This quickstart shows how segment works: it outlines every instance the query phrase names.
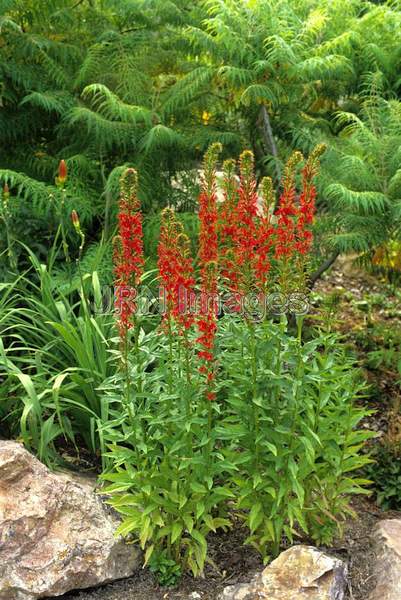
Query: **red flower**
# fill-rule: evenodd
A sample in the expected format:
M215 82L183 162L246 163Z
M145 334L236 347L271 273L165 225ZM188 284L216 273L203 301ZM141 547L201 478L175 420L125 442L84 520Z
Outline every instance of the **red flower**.
M235 240L238 194L238 184L235 172L236 164L234 160L226 160L223 165L223 170L224 174L223 181L223 192L224 196L223 200L218 207L218 224L219 258L220 274L223 282L231 289L237 284L237 269L234 250Z
M299 201L299 211L296 236L297 237L296 248L301 255L307 254L310 250L313 239L311 228L314 218L315 210L316 188L313 182L318 171L320 155L325 151L326 147L324 144L320 144L314 149L302 170L302 190Z
M253 266L257 289L261 292L265 290L271 265L270 257L271 249L273 248L275 239L274 234L274 229L271 223L271 216L270 211L274 201L274 197L273 186L271 178L266 177L262 180L261 187L261 193L263 201L262 213L259 218L258 235L258 241L256 249L256 255L253 262Z
M139 285L143 270L144 263L143 244L142 217L140 210L140 202L137 195L137 172L131 168L125 171L120 181L121 190L119 204L118 222L119 228L119 237L115 240L114 257L115 282L117 287L117 296L120 332L123 336L131 326L131 317L137 308L133 298L133 294L127 293L130 287L134 289Z
M296 248L295 241L295 231L296 223L295 218L298 213L296 202L295 171L297 165L303 158L300 152L294 152L288 161L285 170L283 182L283 192L280 198L279 207L276 213L278 220L276 232L277 236L277 241L275 251L276 258L283 258L288 262L294 254Z
M239 290L243 293L249 292L253 287L254 282L253 277L252 265L255 258L255 252L258 242L258 229L257 224L258 218L258 198L256 188L256 183L253 172L254 164L253 154L249 151L246 151L241 154L240 161L240 177L239 196L236 213L235 248L235 260L238 272L238 278Z
M162 213L162 218L158 251L158 261L159 275L165 310L164 318L173 317L180 326L187 330L193 324L194 318L192 311L193 289L194 282L192 261L189 248L190 244L181 224L172 209L166 208Z
M226 169L225 188L230 192L225 194L224 206L229 199L228 206L221 209L221 235L223 248L222 255L223 268L222 272L223 276L229 283L229 287L233 294L231 301L240 296L253 291L262 291L265 287L270 266L270 260L269 255L272 244L273 229L270 223L269 203L272 195L271 180L265 180L262 186L262 191L265 201L265 206L260 208L254 169L254 158L251 151L244 151L240 158L240 175L239 184L235 179L231 162L227 161L229 169Z

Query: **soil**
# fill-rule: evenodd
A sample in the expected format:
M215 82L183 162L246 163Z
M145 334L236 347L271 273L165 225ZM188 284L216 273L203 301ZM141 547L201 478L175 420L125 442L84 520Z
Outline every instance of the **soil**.
M147 569L141 570L131 578L119 581L88 591L75 592L63 596L65 600L215 600L225 586L249 581L264 568L259 555L251 547L242 545L246 533L238 526L228 533L215 535L209 539L209 549L214 565L208 565L205 570L205 578L195 579L189 576L184 577L177 588L169 589L160 587L154 577ZM352 505L358 515L357 519L350 519L346 524L343 537L335 541L331 547L321 547L322 550L341 559L348 564L349 574L349 588L346 595L347 600L366 600L375 583L372 574L374 555L371 539L372 531L379 520L387 518L401 518L401 514L393 511L385 513L381 511L372 500L356 499Z
M399 376L390 369L366 370L364 356L365 348L360 343L358 334L363 331L369 339L368 326L382 322L401 330L399 302L391 287L356 269L347 260L346 264L339 262L315 287L315 297L321 297L323 301L316 300L314 314L323 312L324 299L331 295L335 297L335 315L332 328L343 334L347 342L353 344L356 353L360 358L367 379L378 391L365 401L377 412L363 425L377 431L376 444L383 437L388 435L389 427L394 415L394 405L398 406L400 392L397 383ZM263 564L257 552L248 546L242 546L247 533L238 525L229 532L209 537L209 548L212 564L207 565L204 578L194 579L188 575L184 576L176 588L163 588L158 585L154 576L147 569L141 570L132 577L94 589L66 594L64 600L215 600L226 585L250 581L254 575L263 569ZM337 556L347 562L349 570L349 587L346 600L366 600L375 583L372 569L374 558L371 536L373 530L378 521L388 518L401 518L401 514L394 511L384 512L379 508L373 498L354 498L352 506L358 518L346 521L343 537L335 541L332 546L321 548L326 552ZM366 310L366 297L377 295L377 302Z

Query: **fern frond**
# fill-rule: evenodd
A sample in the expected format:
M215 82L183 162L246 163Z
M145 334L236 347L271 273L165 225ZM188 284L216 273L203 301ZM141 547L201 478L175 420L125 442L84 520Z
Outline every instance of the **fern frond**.
M394 199L398 199L401 198L401 168L399 168L391 178L388 183L387 192L390 198Z
M8 30L23 34L22 33L22 30L20 26L11 18L7 16L3 16L1 17L0 18L0 33L4 34Z
M210 86L215 75L215 68L204 66L200 66L189 73L175 84L169 91L166 97L164 107L164 112L167 116L176 110L185 107L192 102L199 93L210 89Z
M75 103L75 99L68 92L56 91L48 91L46 92L32 92L24 97L21 101L20 106L27 104L38 107L47 112L55 112L61 115L71 108Z
M362 41L360 34L353 29L349 30L345 31L340 34L321 43L316 49L317 54L321 56L330 55L334 54L335 55L342 54L350 58L353 48L361 45Z
M327 188L326 193L329 200L333 201L338 208L342 210L348 210L365 215L376 215L382 213L383 215L385 211L389 206L389 202L387 196L380 192L366 191L358 192L347 188L340 183L333 183Z
M314 42L318 36L322 34L325 28L329 18L327 13L324 9L318 8L311 11L303 25L302 29L298 36L301 41L305 43L310 44Z
M108 50L108 44L103 42L95 44L89 48L85 59L80 68L73 84L73 89L79 89L89 82L95 80L101 66L103 59Z
M272 88L267 85L257 84L253 84L248 87L242 94L240 100L246 107L254 103L259 104L266 102L270 103L274 107L279 106L279 97L275 93Z
M215 57L220 55L222 59L221 50L217 42L210 33L199 28L191 26L189 26L184 30L184 34L188 39L193 49L198 52L203 52L207 54L213 55Z
M19 173L11 170L4 169L0 169L0 180L3 184L7 183L9 187L16 190L16 195L23 200L30 203L40 210L41 214L46 214L49 210L54 199L59 197L59 192L55 186L50 186L29 177L23 173Z
M85 107L75 107L65 115L64 121L71 130L77 127L83 127L88 137L97 145L106 149L110 149L114 146L125 148L133 145L134 135L134 131L125 123L118 121L112 121Z
M254 78L254 74L250 69L240 68L235 66L229 65L224 65L218 69L217 74L223 81L227 81L228 84L232 86L237 88L244 87L252 82Z
M300 44L295 43L291 45L280 36L276 34L265 37L264 44L266 59L270 65L276 63L282 63L290 65L296 64L297 60L297 50L300 49Z
M348 77L353 74L353 67L351 62L347 57L336 54L331 54L323 57L315 56L306 59L290 69L290 75L304 81L308 81L321 79L324 80L332 78L337 79Z
M158 124L150 129L141 140L139 148L146 153L150 153L159 149L165 149L174 147L182 144L184 140L182 136L176 131L162 124Z
M119 121L132 124L144 123L146 126L151 127L155 115L150 110L140 106L129 105L123 102L104 85L95 83L85 87L81 94L84 99L91 99L93 107L103 116L108 120Z
M328 238L328 244L335 250L342 254L347 254L356 252L358 253L370 251L371 245L370 239L362 232L355 231L351 232L344 232L333 235Z

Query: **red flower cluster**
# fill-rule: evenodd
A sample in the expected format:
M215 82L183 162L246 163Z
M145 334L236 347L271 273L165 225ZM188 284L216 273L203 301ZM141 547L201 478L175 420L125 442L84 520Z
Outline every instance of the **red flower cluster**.
M301 153L295 152L290 158L286 166L283 181L283 191L280 197L279 207L276 213L277 220L277 226L276 230L277 238L275 249L275 257L279 259L284 257L287 261L292 257L296 248L295 244L296 238L296 217L298 213L298 208L296 204L296 195L295 178L296 168L298 164L302 159Z
M312 241L311 225L314 217L316 190L313 182L324 146L317 147L302 169L302 191L297 199L295 176L298 164L304 159L299 152L292 154L285 168L282 192L277 210L273 219L274 193L271 178L264 178L258 191L255 177L253 155L249 150L242 153L239 166L240 178L235 177L235 161L224 162L224 201L217 207L216 165L221 146L214 143L205 155L204 173L199 201L199 248L200 306L196 306L196 318L193 311L195 304L193 288L195 283L188 238L173 210L168 208L163 211L158 252L158 266L165 307L165 319L173 318L183 333L196 321L198 332L197 343L199 347L198 355L201 361L200 372L205 375L207 399L214 400L215 358L215 339L217 328L218 292L218 279L219 271L231 294L229 299L230 311L240 307L239 299L249 292L265 293L273 266L278 271L279 279L285 285L297 275L290 270L291 264L304 275L305 267L305 255L309 252ZM131 325L132 314L135 309L136 289L140 281L144 266L142 220L137 192L137 176L135 170L127 169L122 177L118 219L119 235L115 241L116 301L118 305L121 335L125 336Z
M134 289L139 285L143 270L144 263L143 244L142 217L140 209L140 202L137 195L137 172L130 167L124 173L120 181L121 190L119 204L118 222L119 226L119 236L115 239L114 255L116 294L115 302L119 315L119 322L120 332L123 337L127 331L131 326L131 317L137 308L133 296L136 296Z
M236 164L234 160L226 160L223 165L223 171L224 175L223 182L223 202L219 205L218 216L218 234L219 256L220 274L223 282L231 287L237 283L237 279L238 271L234 251L236 230L238 195L238 189L237 178L235 174Z
M324 144L320 144L314 149L302 170L302 191L299 200L299 210L297 226L297 234L296 249L302 255L306 255L310 250L312 244L313 238L311 227L314 218L315 210L316 188L314 184L314 179L318 171L318 163L320 155L324 152L326 148Z
M192 311L194 278L192 261L189 248L190 244L188 236L184 233L182 225L171 208L166 208L162 213L162 217L158 251L158 266L161 285L162 300L164 305L164 319L173 317L177 323L185 329L190 328L194 321L194 316Z
M218 268L217 201L216 179L215 174L217 158L221 150L221 144L213 144L206 153L204 163L204 175L199 202L200 206L199 211L200 228L199 241L199 254L201 289L201 308L197 324L200 334L197 340L201 347L198 355L204 361L200 371L206 374L207 384L207 398L212 401L216 395L211 389L214 378L214 344L217 327L217 272Z
M251 291L253 284L253 263L255 259L258 242L258 198L256 188L256 183L253 171L253 155L251 151L246 151L241 154L240 161L240 183L238 193L239 197L236 209L236 226L234 236L234 245L235 262L238 270L237 285L240 292L245 293Z
M270 252L273 246L275 239L275 232L271 222L271 210L274 203L274 194L272 181L270 177L266 177L262 180L260 189L263 202L262 210L259 217L258 236L258 241L257 250L253 265L255 276L256 286L259 291L265 291L269 272L271 267Z
M235 164L230 161L226 161L225 175L224 179L225 199L220 208L220 228L221 260L223 280L227 282L233 296L232 301L240 294L244 294L252 291L264 289L270 267L269 253L273 243L273 229L270 222L270 214L269 210L272 199L272 188L271 181L267 177L262 184L262 192L264 200L264 206L259 206L259 200L256 180L254 174L254 161L252 152L246 150L240 157L240 176L239 183L235 180L234 170ZM228 197L230 206L225 206Z

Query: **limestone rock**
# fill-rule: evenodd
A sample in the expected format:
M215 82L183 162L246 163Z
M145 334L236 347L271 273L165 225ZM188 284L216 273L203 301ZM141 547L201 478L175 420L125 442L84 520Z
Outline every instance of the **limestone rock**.
M345 591L347 575L347 566L340 560L326 555L315 548L300 545L292 547L284 552L259 575L254 578L251 583L227 587L220 596L219 600L343 600Z
M120 539L115 538L114 533L118 521L105 507L89 485L85 485L64 474L54 474L42 464L18 443L9 441L0 441L0 600L31 600L48 596L58 596L72 589L85 588L132 575L139 565L139 553L136 547L127 545Z
M375 564L373 566L373 572L376 582L376 586L369 597L369 600L400 600L401 596L401 519L395 519L393 520L384 520L379 523L373 534L376 558Z

